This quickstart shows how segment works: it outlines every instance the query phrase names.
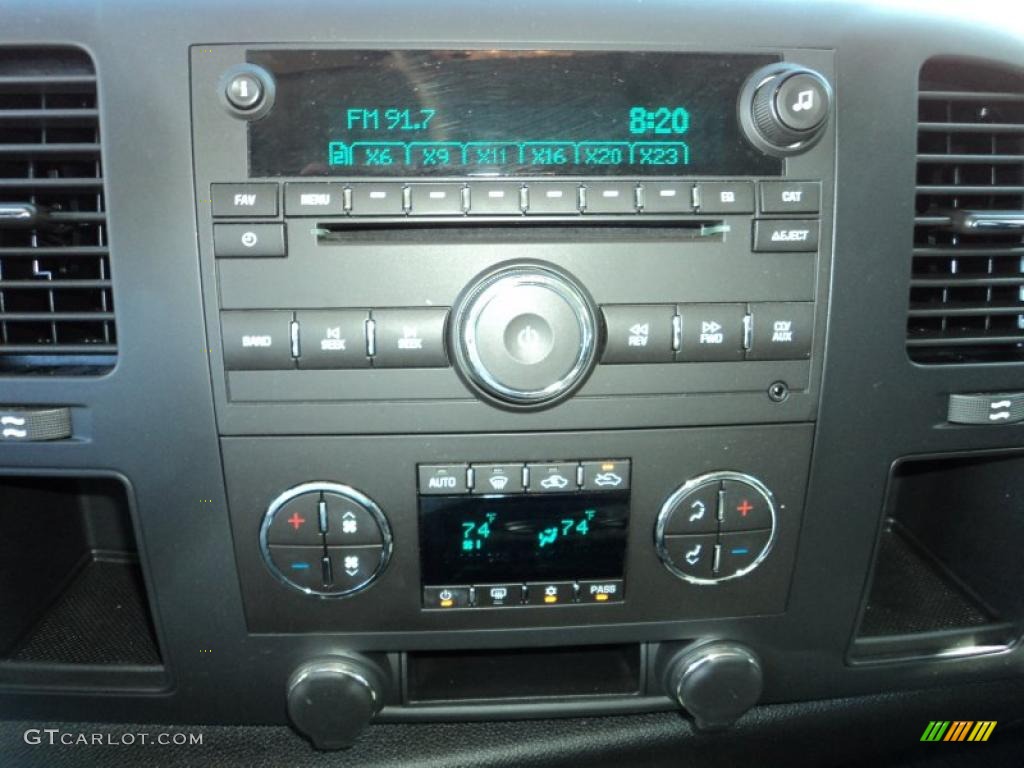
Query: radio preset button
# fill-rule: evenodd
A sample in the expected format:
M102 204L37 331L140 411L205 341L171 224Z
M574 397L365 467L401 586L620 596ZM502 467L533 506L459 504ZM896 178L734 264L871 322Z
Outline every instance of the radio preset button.
M528 202L527 213L531 215L541 215L574 214L579 213L579 194L580 188L577 183L563 182L535 182L528 185Z
M767 214L802 213L818 213L820 206L821 182L810 182L764 181L759 183L761 211Z
M526 587L527 593L526 601L528 605L559 605L572 603L575 596L575 582L547 582L527 583Z
M500 607L519 606L524 602L525 588L522 584L499 584L497 585L474 585L473 590L475 597L475 606L480 607Z
M256 258L269 257L282 257L286 255L284 224L255 223L257 224L214 224L214 257Z
M344 185L339 183L286 183L285 188L285 211L288 216L339 216L345 214Z
M613 305L602 307L607 333L607 340L602 360L603 364L620 363L660 363L673 361L673 319L675 312L675 305Z
M295 497L283 505L275 514L267 530L267 541L270 546L285 545L318 547L323 545L319 525L319 513L320 493L307 493Z
M643 209L644 213L661 214L693 213L693 184L680 182L644 182L641 186L641 192L643 203Z
M603 581L578 581L578 598L580 603L595 603L599 604L611 602L621 602L623 598L623 580L607 580Z
M681 321L681 346L677 356L679 361L698 362L742 360L744 355L744 320L747 311L743 305L722 304L680 305L679 314Z
M377 367L404 368L445 367L448 363L444 342L444 333L448 312L446 308L373 310L375 337L373 365Z
M351 191L351 214L358 216L399 216L405 213L403 198L404 194L404 185L399 182L358 182L350 185Z
M523 185L517 182L494 182L481 181L469 183L470 201L469 214L474 215L518 215L522 213L521 196Z
M411 200L410 215L418 216L441 215L455 215L463 213L463 185L455 183L440 183L434 184L418 183L410 185Z
M295 368L295 362L291 355L290 331L293 314L289 311L265 310L250 311L226 311L221 313L222 336L225 366L228 370L270 370Z
M588 182L584 188L586 204L584 212L590 214L631 214L636 213L636 185L631 182Z
M559 462L561 463L531 463L527 465L529 481L528 491L532 493L547 493L570 492L577 490L577 463Z
M429 586L423 588L423 603L425 608L451 609L468 607L471 603L471 592L469 587Z
M700 579L714 579L713 567L715 558L715 549L717 542L717 534L702 534L704 535L665 536L663 546L673 567L688 577Z
M523 464L472 464L474 477L473 493L481 495L488 494L511 494L522 493L525 489L523 481Z
M630 486L631 465L629 460L604 460L602 461L587 461L581 462L582 472L582 489L588 491L609 491L628 490Z
M276 216L278 212L278 185L273 183L213 183L211 187L212 215L216 217L267 217Z
M298 362L300 368L314 369L357 368L369 367L371 361L367 355L366 325L369 315L364 310L304 310L295 313L299 328L300 354Z
M688 535L704 533L715 533L718 529L718 516L720 484L716 481L700 485L689 491L676 502L672 512L665 525L664 534L669 535Z
M698 201L701 213L727 214L748 214L754 212L754 182L746 181L739 182L701 182L696 185Z
M437 495L464 494L469 492L467 480L469 467L465 464L445 464L443 465L418 465L418 479L419 493L423 495Z
M819 241L819 221L814 219L802 220L769 220L761 219L754 221L753 232L753 250L759 252L817 252Z
M763 303L751 305L751 347L747 353L747 360L797 360L810 358L814 320L814 304L810 302L794 302L792 303Z

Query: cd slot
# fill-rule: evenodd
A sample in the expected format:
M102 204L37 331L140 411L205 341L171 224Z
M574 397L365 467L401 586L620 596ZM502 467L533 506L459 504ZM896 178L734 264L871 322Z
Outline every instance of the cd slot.
M403 220L372 221L362 220L319 222L314 229L318 245L329 246L359 244L369 242L420 243L448 235L457 236L460 241L479 241L526 242L541 239L545 242L616 241L666 241L721 242L731 226L723 220L703 219L631 221L625 226L621 220L593 219L545 220L521 219L512 224L509 220L484 220L467 218L434 222Z

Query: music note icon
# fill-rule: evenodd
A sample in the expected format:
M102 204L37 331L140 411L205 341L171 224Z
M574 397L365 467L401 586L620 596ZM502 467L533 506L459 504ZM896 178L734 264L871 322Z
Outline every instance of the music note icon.
M791 107L793 112L807 111L814 108L814 91L809 89L798 92L796 102Z

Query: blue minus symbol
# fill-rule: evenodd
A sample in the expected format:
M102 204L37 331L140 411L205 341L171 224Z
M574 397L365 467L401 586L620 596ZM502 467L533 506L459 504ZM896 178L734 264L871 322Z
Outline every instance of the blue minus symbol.
M731 550L731 554L736 555L745 555L749 553L749 549L744 547L734 548Z
M306 570L310 568L310 564L307 562L295 562L290 565L291 569L296 570Z

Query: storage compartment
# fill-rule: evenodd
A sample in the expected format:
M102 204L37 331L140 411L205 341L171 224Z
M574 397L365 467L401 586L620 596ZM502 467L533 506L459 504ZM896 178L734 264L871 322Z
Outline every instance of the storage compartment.
M852 660L872 660L921 656L953 656L996 651L1013 643L1020 636L1024 617L1024 560L1019 556L1024 543L1024 452L906 459L894 466L873 572L851 656Z
M526 700L577 697L639 695L641 691L642 650L641 645L627 645L451 652L418 652L408 654L406 659L407 699L409 703L444 703L490 700Z
M0 619L0 685L74 685L108 687L160 686L166 681L139 561L126 486L120 480L108 477L0 476Z

